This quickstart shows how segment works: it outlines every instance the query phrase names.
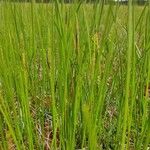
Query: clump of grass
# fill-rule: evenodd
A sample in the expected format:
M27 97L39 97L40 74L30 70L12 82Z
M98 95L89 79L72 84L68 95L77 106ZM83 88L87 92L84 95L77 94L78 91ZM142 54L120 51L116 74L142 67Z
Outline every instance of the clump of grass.
M93 150L100 149L136 149L147 149L150 145L150 134L149 130L150 126L149 110L150 104L149 90L150 76L150 59L149 40L150 20L149 15L150 7L147 5L140 7L132 4L131 0L129 1L128 6L112 5L105 5L101 0L95 3L77 2L66 4L57 0L52 3L36 3L33 1L30 3L21 3L1 2L0 7L0 107L0 149L4 150L13 149L62 149L66 150L81 149L89 149Z

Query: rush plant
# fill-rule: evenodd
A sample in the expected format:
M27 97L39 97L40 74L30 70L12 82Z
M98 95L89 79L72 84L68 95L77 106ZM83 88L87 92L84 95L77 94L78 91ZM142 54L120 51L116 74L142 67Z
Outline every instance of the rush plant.
M149 149L150 145L150 39L150 5L138 6L130 0L127 6L123 6L118 3L113 3L105 5L103 1L96 1L92 4L85 1L68 3L56 0L50 3L36 3L35 1L18 3L20 2L0 1L0 150L32 150L36 149L43 150L55 149L70 150L78 149L103 150L131 150L144 150Z

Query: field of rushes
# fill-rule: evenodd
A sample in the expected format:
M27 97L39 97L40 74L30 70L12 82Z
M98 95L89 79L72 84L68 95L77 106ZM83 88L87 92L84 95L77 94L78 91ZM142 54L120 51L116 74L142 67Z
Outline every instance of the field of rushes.
M15 3L1 2L0 5L0 149L5 150L19 150L34 149L45 150L54 149L72 150L76 149L103 150L147 150L150 146L150 63L150 6L133 6L130 0L128 6L110 5L105 6L101 1L97 4L73 3L75 4L61 4L56 1L52 4L20 3Z

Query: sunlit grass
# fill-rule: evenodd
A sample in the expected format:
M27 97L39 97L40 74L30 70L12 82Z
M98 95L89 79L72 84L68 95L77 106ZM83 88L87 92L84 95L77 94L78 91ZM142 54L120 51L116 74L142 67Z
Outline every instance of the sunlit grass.
M67 4L55 2L50 4L22 3L10 3L2 2L0 5L0 149L5 150L9 150L16 149L20 150L25 149L58 149L71 150L84 148L93 150L102 149L113 149L118 150L122 149L145 150L149 147L150 139L150 91L150 24L150 6L145 6L141 7L132 5L131 0L128 6L108 5L106 6L101 3L97 4L89 4L81 3Z

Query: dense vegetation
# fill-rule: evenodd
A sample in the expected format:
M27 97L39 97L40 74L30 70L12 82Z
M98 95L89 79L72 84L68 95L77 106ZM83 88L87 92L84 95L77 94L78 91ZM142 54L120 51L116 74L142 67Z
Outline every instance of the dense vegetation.
M58 2L70 3L77 2L82 2L91 3L95 3L95 2L99 3L99 0L58 0ZM114 3L127 4L128 2L128 0L102 0L100 1L106 4L110 4L111 3L116 4ZM140 4L138 5L143 5L147 3L149 1L147 0L133 0L133 3ZM51 3L55 0L34 0L35 2L39 3L43 2L41 3ZM7 1L14 2L32 2L32 0L8 0ZM5 1L7 0L1 0L0 1Z
M103 150L147 150L150 146L150 42L150 4L142 7L132 5L130 0L128 6L110 5L105 6L101 0L99 4L91 4L81 3L67 4L55 2L51 4L22 3L10 3L8 2L0 3L0 150L32 150L53 149L72 150L76 149Z

